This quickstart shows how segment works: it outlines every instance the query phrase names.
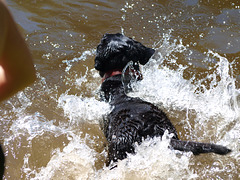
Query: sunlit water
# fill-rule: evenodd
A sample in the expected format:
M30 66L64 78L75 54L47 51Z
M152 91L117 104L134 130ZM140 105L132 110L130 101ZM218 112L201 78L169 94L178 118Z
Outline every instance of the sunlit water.
M35 59L38 79L34 84L1 105L1 139L7 160L5 179L32 179L41 180L54 179L58 180L73 179L133 179L239 179L240 159L240 118L239 49L240 11L237 4L223 4L213 1L213 4L206 4L201 1L171 1L159 2L151 1L134 1L122 2L94 1L90 3L66 1L62 4L57 1L24 3L24 1L9 1L10 5L25 33L27 41ZM224 145L233 150L229 155L223 156L212 154L207 154L195 156L191 153L185 153L168 149L170 135L166 132L162 139L157 138L145 140L141 145L136 145L136 154L129 154L127 158L117 163L117 167L111 170L105 166L106 153L106 141L100 128L101 117L110 111L109 104L99 101L98 94L101 80L97 72L93 67L96 46L102 35L107 32L121 32L128 36L134 37L148 46L155 48L157 52L147 64L141 68L144 79L133 85L134 91L128 95L139 97L156 105L167 113L172 122L176 126L180 139L204 142L209 142ZM38 5L45 12L37 12ZM46 17L46 12L53 15Z

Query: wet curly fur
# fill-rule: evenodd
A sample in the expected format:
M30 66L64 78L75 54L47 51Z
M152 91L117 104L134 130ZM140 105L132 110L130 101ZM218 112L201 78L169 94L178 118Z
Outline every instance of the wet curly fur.
M182 151L190 151L194 154L207 153L213 152L214 153L223 155L229 153L231 150L223 146L207 143L202 143L187 141L183 141L179 140L175 127L172 124L165 113L160 109L154 105L139 98L130 97L126 95L123 84L121 80L121 73L113 76L108 75L105 80L105 77L101 86L101 90L103 95L103 100L109 102L112 107L112 111L108 114L104 120L104 125L103 130L108 142L108 163L123 159L127 157L127 153L134 153L134 145L136 142L140 144L142 140L148 137L162 136L166 130L174 135L171 139L169 148ZM95 69L99 71L101 77L103 77L107 74L110 74L116 70L121 71L131 60L135 63L134 67L137 71L139 70L138 63L145 65L154 53L156 50L146 47L139 42L138 42L119 33L115 34L105 34L102 38L100 43L97 47L95 62Z

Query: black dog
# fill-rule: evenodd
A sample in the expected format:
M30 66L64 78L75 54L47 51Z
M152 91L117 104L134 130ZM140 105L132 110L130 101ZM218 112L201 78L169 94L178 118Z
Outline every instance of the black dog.
M151 56L154 54L155 50L148 48L136 41L123 35L118 33L119 34L106 34L102 37L101 42L98 46L95 61L95 69L99 71L103 81L101 87L102 94L104 100L110 103L113 108L110 114L108 114L104 120L104 125L103 130L109 144L108 147L108 163L126 158L127 154L125 153L134 153L134 145L136 142L140 144L146 137L162 136L167 129L169 133L174 134L170 142L170 148L182 151L190 151L196 155L202 153L209 153L211 152L224 155L230 152L231 150L223 146L207 143L203 143L184 141L179 140L177 134L176 130L164 112L152 104L137 98L133 98L126 95L124 85L122 82L122 72L125 66L131 61L133 62L134 70L133 75L139 79L141 79L138 62L143 65L147 63Z

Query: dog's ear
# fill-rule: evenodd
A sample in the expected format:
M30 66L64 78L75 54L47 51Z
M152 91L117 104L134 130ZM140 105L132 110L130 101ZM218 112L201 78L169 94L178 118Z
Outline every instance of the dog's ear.
M151 48L149 48L140 43L140 42L133 40L133 44L130 49L128 53L129 53L131 57L128 59L132 59L133 61L137 61L141 64L144 65L148 62L151 57L155 52L155 50Z
M145 45L142 51L142 55L139 60L139 63L143 65L144 65L148 62L151 57L155 52L155 50L151 48L145 47Z

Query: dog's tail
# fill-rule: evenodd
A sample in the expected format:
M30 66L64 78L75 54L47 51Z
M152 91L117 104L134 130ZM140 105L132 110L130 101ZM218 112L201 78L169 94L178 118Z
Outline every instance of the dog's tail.
M219 145L208 143L203 143L187 141L183 141L175 139L171 139L170 144L170 145L173 149L188 152L193 152L194 155L197 155L203 153L214 153L222 155L228 154L228 153L232 151L226 147Z

